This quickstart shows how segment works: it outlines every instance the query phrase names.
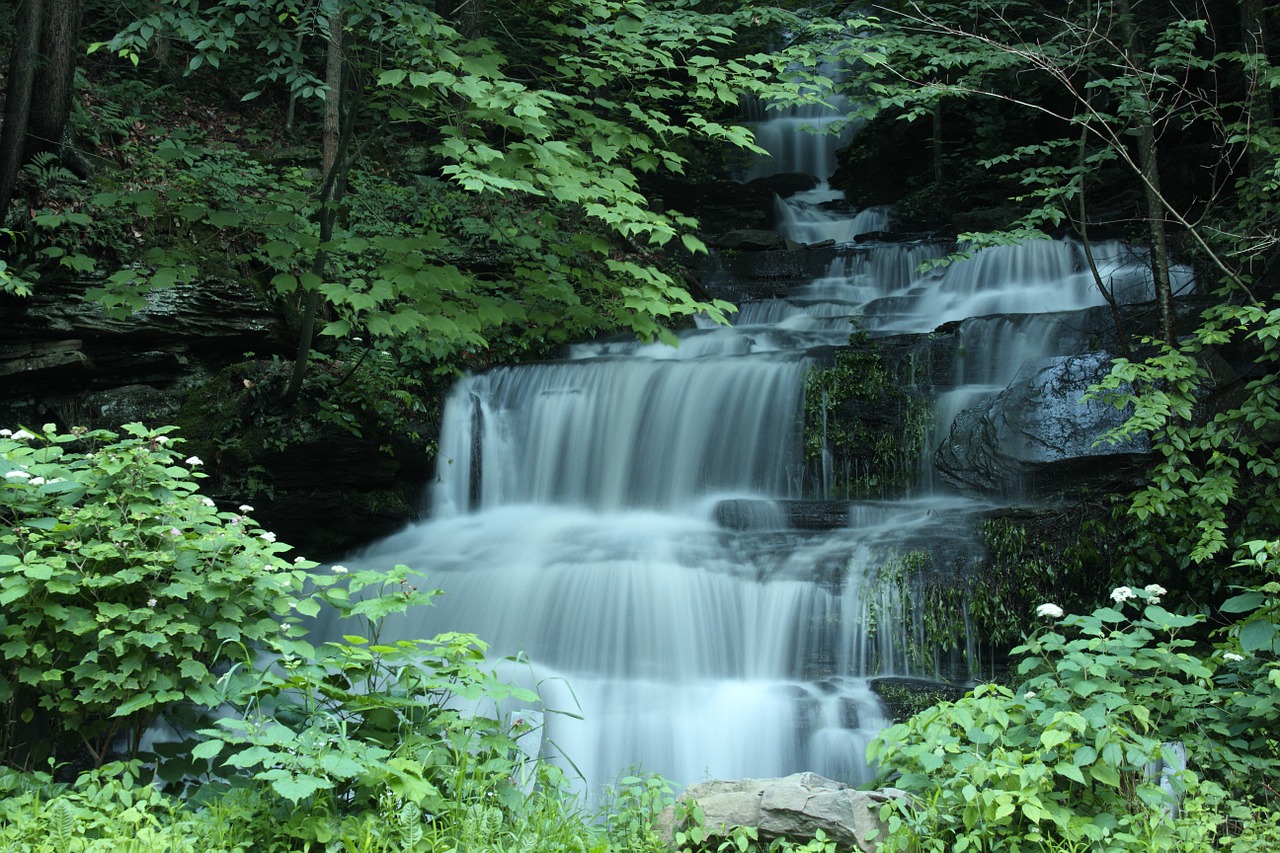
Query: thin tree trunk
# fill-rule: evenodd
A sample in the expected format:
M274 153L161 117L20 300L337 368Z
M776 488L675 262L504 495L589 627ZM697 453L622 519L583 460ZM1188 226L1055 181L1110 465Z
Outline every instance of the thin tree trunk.
M934 104L932 115L932 145L933 177L936 185L941 186L944 176L944 158L942 102L940 100Z
M474 39L481 33L487 0L445 0L437 5L441 15L453 23L454 27L463 38Z
M1154 280L1157 309L1161 336L1164 341L1172 346L1176 343L1176 332L1169 257L1157 159L1157 148L1154 131L1150 116L1146 114L1141 121L1139 128L1140 164L1144 178L1144 195L1147 222L1151 245L1151 263Z
M18 11L18 31L12 47L3 123L0 127L0 227L6 221L18 172L22 164L26 144L33 87L39 53L39 45L43 19L43 0L20 0Z
M1086 260L1096 287L1109 307L1122 355L1127 358L1131 355L1127 334L1113 289L1103 280L1094 255L1088 229L1086 198L1087 177L1084 170L1087 151L1088 129L1082 125L1079 142L1078 167L1081 172L1081 184L1078 196L1078 207L1076 229L1080 237Z
M350 141L351 121L342 122L345 92L344 14L336 12L330 17L326 67L326 98L322 136L323 182L320 195L319 226L319 239L321 247L317 249L311 267L312 275L322 280L327 263L327 253L323 246L331 240L336 214L336 205L345 183L338 174L345 168L345 151ZM299 398L314 338L316 319L320 303L320 292L317 285L306 293L302 310L298 344L292 374L284 395L286 405L293 405Z
M1265 6L1262 0L1242 0L1240 10L1243 50L1263 68L1269 65ZM1249 96L1249 123L1256 128L1270 127L1275 122L1269 86L1258 71L1247 81ZM1249 152L1250 172L1258 177L1263 171L1271 166L1273 158L1252 148Z
M1166 235L1165 207L1162 199L1158 161L1158 149L1152 113L1148 106L1136 119L1138 155L1143 187L1143 199L1150 242L1151 262L1161 339L1171 345L1177 343L1170 271L1170 261ZM1114 5L1123 39L1126 56L1130 68L1137 69L1142 67L1138 31L1129 0L1115 0Z

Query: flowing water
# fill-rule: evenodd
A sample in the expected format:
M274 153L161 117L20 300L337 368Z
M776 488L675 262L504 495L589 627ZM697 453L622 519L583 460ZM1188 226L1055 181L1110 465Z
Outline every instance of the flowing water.
M787 508L821 488L802 452L802 393L814 348L846 342L854 316L869 335L930 331L943 322L961 321L954 383L939 394L935 430L942 433L956 409L1004 387L1025 358L1083 347L1066 312L1102 302L1075 243L1043 240L1019 248L986 250L970 262L922 271L921 264L955 248L921 243L841 245L826 275L793 286L784 298L745 304L733 328L702 328L682 334L679 348L616 341L577 346L561 361L495 369L460 380L448 400L429 517L347 562L370 566L411 565L444 590L436 605L395 624L397 635L428 637L447 629L477 633L499 655L522 653L528 660L511 673L539 683L545 706L544 749L568 756L592 790L637 766L683 784L709 778L770 777L806 769L854 783L869 778L864 745L887 724L870 679L883 674L968 677L979 664L975 649L924 650L921 619L880 574L897 556L923 548L947 571L963 571L979 557L974 518L988 507L932 487L925 464L912 499L849 503L829 530L796 529ZM781 204L780 226L796 239L846 240L887 226L886 211L836 213L810 195ZM1110 276L1129 300L1144 297L1147 285L1122 245L1098 246Z

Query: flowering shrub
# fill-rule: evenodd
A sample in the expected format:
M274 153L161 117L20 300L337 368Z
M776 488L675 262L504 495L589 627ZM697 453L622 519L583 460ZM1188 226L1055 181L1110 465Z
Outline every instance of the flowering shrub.
M49 424L36 434L29 430L0 431L0 709L8 718L0 736L0 754L46 744L50 754L26 757L66 760L87 749L89 763L101 764L121 736L127 753L137 752L142 734L158 716L179 703L216 707L226 695L218 673L252 662L258 649L296 612L318 612L318 603L298 598L310 562L286 563L280 555L287 549L240 510L224 510L198 492L200 459L181 455L171 428L150 430L132 423L123 427L125 437L106 431L59 433Z
M881 778L918 795L913 801L886 804L882 813L889 829L884 850L956 851L997 849L1190 851L1210 848L1231 820L1253 819L1247 795L1268 792L1267 781L1280 775L1274 736L1280 690L1275 627L1280 587L1274 583L1228 601L1229 611L1250 614L1226 631L1218 649L1207 649L1183 635L1202 624L1204 616L1175 614L1159 604L1166 591L1154 584L1140 590L1120 586L1110 594L1113 604L1086 615L1066 615L1052 602L1038 606L1036 616L1056 622L1052 628L1038 631L1012 652L1021 684L1017 689L983 684L957 703L943 703L883 732L869 748L869 757L880 762ZM1255 544L1260 564L1275 570L1276 545ZM1181 769L1181 749L1188 755L1187 769Z
M142 763L107 761L139 754L142 735L160 716L183 719L186 741L154 745L158 779L186 787L205 784L197 799L207 800L228 787L248 795L271 820L273 837L290 839L290 848L334 841L341 813L350 829L382 837L390 851L428 831L462 833L470 806L511 810L523 802L530 781L557 795L552 769L528 760L515 741L532 727L499 716L500 701L535 702L537 694L503 684L484 668L485 645L470 633L382 644L378 636L386 617L429 603L436 591L417 589L415 573L400 565L388 572L332 567L325 573L303 558L283 559L288 547L253 522L249 504L226 510L198 492L200 458L179 453L173 429L129 424L122 431L0 430L0 712L0 761L18 765L49 759L102 767L79 780L85 785L103 784L119 796L91 809L72 795L61 797L58 814L0 810L0 843L50 834L59 817L84 812L70 824L110 822L106 807L131 809L127 801L178 811L155 787L132 787ZM324 609L354 633L313 646L302 621ZM137 811L145 832L161 832L155 816ZM216 722L190 710L220 706ZM220 821L201 821L200 835L219 829ZM156 850L172 848L162 833L153 839ZM102 850L119 838L104 829ZM48 744L47 754L33 754L34 744Z

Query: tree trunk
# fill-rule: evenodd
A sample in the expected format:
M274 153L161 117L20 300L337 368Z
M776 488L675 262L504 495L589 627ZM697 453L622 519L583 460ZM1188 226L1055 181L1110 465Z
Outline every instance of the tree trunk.
M437 4L438 13L451 22L460 35L468 39L475 39L481 32L486 0L444 0Z
M62 153L65 131L70 113L79 45L79 34L84 0L45 0L42 30L40 40L40 67L33 83L25 159L45 151Z
M1142 171L1146 216L1151 245L1151 265L1154 279L1157 308L1161 336L1164 341L1172 346L1176 343L1175 317L1172 293L1169 254L1166 237L1165 210L1161 200L1160 179L1157 161L1157 146L1153 127L1149 114L1142 118L1139 128L1140 166Z
M943 114L942 116L943 105L941 99L934 104L932 115L932 146L933 176L935 185L940 189L943 182L944 172Z
M1149 105L1135 117L1140 175L1143 188L1144 213L1149 233L1152 269L1161 339L1171 345L1176 343L1175 319L1171 284L1170 261L1166 235L1165 207L1162 199L1158 161L1158 149L1152 112ZM1123 40L1123 51L1132 74L1143 67L1138 30L1129 0L1115 0L1114 6ZM1142 85L1140 81L1134 81L1134 87Z
M43 22L43 0L20 0L17 12L18 20L18 31L12 47L3 123L0 127L0 227L6 221L18 172L23 162L23 156L26 146L33 85L38 61L40 36Z
M1264 68L1269 66L1265 5L1263 0L1242 0L1240 10L1243 51ZM1275 122L1269 86L1258 72L1248 82L1249 101L1248 105L1250 125L1256 128L1268 128ZM1249 152L1250 171L1255 177L1271 166L1272 158L1252 148Z
M327 263L327 253L323 246L331 239L336 215L335 206L342 193L343 182L340 172L344 167L346 142L349 138L350 122L342 122L345 87L344 29L346 17L339 11L330 16L326 64L326 98L322 133L323 153L322 186L320 194L319 225L320 244L311 266L312 274L322 280ZM290 380L283 397L286 405L294 405L300 394L314 337L316 317L321 303L318 285L306 293L302 310L298 344Z

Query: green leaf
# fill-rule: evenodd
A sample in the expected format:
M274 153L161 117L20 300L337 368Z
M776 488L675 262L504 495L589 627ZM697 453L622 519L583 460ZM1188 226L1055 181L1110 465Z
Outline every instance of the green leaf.
M1047 749L1051 749L1069 741L1072 735L1069 732L1058 729L1051 729L1043 732L1040 738L1041 745Z
M332 783L322 778L308 775L291 775L271 779L271 786L278 794L296 805L298 803L322 789L332 788Z
M1240 613L1252 611L1263 605L1266 599L1262 592L1256 591L1251 591L1233 597L1224 602L1220 608L1223 612L1232 613Z
M1242 626L1239 633L1239 641L1242 649L1246 652L1254 652L1271 649L1277 633L1276 625L1266 619L1257 619Z
M1054 767L1055 772L1080 784L1085 784L1086 780L1080 768L1074 764L1065 762L1058 762Z
M1089 771L1091 775L1096 781L1114 788L1119 788L1120 784L1120 778L1118 770L1109 764L1099 763L1089 767Z
M191 757L198 759L210 759L220 754L225 745L223 741L215 739L210 739L201 742L191 749Z

